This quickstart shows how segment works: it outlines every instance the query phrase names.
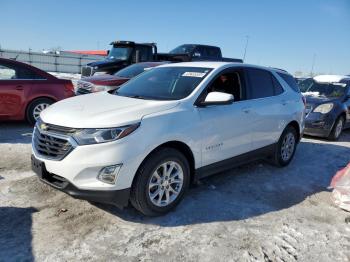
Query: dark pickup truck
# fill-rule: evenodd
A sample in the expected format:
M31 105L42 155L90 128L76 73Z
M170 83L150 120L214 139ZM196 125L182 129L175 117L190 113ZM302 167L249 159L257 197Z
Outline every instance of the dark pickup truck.
M81 71L82 77L92 76L97 72L103 72L109 74L113 74L129 65L140 62L151 62L166 61L177 62L200 61L216 61L239 62L243 62L241 59L227 58L222 57L221 50L219 47L206 45L192 44L185 44L178 47L167 53L158 53L156 43L137 43L130 41L116 41L111 43L112 47L108 52L108 57L104 60L90 63L83 67Z

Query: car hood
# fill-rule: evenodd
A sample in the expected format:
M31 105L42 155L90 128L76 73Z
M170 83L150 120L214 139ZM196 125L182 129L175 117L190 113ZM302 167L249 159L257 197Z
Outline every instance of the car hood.
M89 63L88 66L102 68L111 66L115 66L119 65L122 66L126 61L127 60L113 59L104 59L106 60L97 61Z
M119 96L111 94L107 92L98 93L75 97L63 100L52 105L41 113L40 118L46 123L60 126L76 128L99 128L116 127L126 125L140 121L146 115L171 109L180 103L177 101L164 101L146 100Z
M118 86L128 81L130 79L128 78L124 78L112 75L106 74L102 74L104 75L100 75L88 77L86 77L82 80L88 82L98 85L111 86Z
M331 97L318 96L317 94L303 93L303 94L306 99L307 106L308 105L317 105L330 102L334 102L338 100L337 98Z

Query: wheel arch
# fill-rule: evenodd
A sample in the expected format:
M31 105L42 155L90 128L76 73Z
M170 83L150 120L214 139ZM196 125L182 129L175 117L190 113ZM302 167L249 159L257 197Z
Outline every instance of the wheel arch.
M177 150L183 154L185 156L189 163L190 169L190 178L191 184L194 180L195 168L195 158L193 153L190 147L185 143L180 141L174 140L166 142L165 142L161 144L156 147L150 152L147 155L143 160L140 165L139 164L138 170L149 157L154 153L159 150L163 148L172 148ZM135 175L132 182L132 186L133 186L136 179L136 175Z
M297 136L297 141L300 141L301 139L301 131L299 123L295 120L294 120L290 122L286 125L286 128L290 126L294 128L295 128L295 129L297 132L298 138Z
M27 103L25 107L25 117L27 114L27 112L30 105L35 101L39 99L48 99L53 101L54 103L57 102L57 99L53 98L55 97L47 96L37 96L39 97L34 97L30 99Z

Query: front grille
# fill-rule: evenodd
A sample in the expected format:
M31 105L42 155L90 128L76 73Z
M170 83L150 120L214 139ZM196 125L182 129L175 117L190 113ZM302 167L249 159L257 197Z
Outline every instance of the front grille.
M55 160L62 160L66 156L72 151L74 147L69 140L69 137L58 136L54 134L51 134L46 131L42 132L35 126L33 136L33 146L37 154L44 158ZM63 127L59 127L50 125L47 125L46 130L49 130L54 133L69 134L67 133L73 132L73 129Z
M93 74L93 68L89 66L83 66L81 70L81 73L82 77L86 77L94 75Z

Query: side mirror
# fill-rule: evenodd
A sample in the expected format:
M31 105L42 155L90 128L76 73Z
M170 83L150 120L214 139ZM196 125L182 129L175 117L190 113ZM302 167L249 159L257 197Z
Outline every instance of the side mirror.
M111 50L107 50L107 57L109 55L110 51Z
M200 104L201 106L216 105L225 105L232 104L234 100L234 96L231 94L220 92L212 92L208 93L204 101Z

